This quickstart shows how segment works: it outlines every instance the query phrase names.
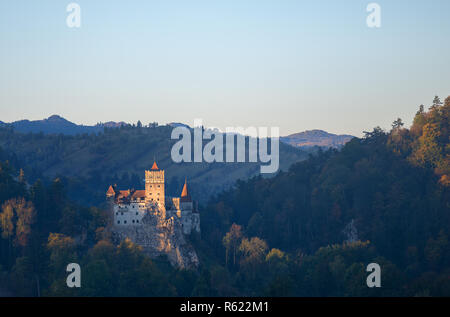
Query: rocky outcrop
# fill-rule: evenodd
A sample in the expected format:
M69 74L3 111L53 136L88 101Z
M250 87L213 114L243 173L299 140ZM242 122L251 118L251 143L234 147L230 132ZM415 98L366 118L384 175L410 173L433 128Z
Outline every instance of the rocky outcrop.
M193 247L186 239L183 234L180 221L174 217L162 220L160 216L149 212L142 218L142 225L130 226L112 226L111 229L113 240L118 243L128 238L133 242L141 246L144 252L153 258L157 257L161 255L166 255L170 263L174 266L185 269L198 267L199 262L198 257Z

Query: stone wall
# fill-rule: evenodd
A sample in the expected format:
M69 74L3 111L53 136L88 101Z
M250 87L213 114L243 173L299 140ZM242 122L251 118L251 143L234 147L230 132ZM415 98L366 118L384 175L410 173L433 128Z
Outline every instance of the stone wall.
M163 219L154 214L147 212L141 220L142 225L138 226L117 226L113 224L110 228L114 242L119 243L127 238L142 247L144 252L153 258L157 257L161 255L166 255L170 263L174 266L181 268L194 268L198 266L199 262L198 257L193 247L185 238L180 220L175 217L171 217L167 219Z

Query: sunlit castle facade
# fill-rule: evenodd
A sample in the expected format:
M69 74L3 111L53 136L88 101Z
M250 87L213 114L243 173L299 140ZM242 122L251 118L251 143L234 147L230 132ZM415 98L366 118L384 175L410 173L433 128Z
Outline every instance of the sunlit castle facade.
M188 188L187 181L185 181L180 197L171 197L165 196L165 171L158 168L155 161L151 169L145 171L145 190L139 190L130 189L126 190L119 190L114 186L111 185L106 192L106 198L112 204L113 222L113 226L142 226L144 216L149 213L164 221L164 220L172 218L181 222L183 233L187 235L193 232L200 232L200 217L197 203L192 200Z

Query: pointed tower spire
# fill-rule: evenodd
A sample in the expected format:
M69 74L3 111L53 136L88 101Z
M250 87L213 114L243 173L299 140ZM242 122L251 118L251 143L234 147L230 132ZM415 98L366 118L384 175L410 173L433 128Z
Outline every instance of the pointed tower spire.
M152 166L151 170L159 170L158 166L157 165L155 160Z
M106 196L110 197L115 196L115 191L112 185L110 185L106 193Z
M187 178L185 178L185 182L182 190L181 197L181 202L192 202L191 197L188 190L187 183Z

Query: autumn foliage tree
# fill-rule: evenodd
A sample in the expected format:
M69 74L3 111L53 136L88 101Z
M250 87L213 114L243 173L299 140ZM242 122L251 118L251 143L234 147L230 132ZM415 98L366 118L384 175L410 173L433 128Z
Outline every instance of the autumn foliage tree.
M31 226L35 220L35 210L33 204L27 201L23 198L16 198L6 201L2 206L2 211L0 214L0 224L2 231L2 237L5 239L16 244L21 247L25 247L27 245L31 231Z
M428 112L426 112L421 108L414 119L414 122L410 130L416 137L412 143L412 152L409 159L413 164L434 169L435 173L440 177L439 182L445 186L450 186L450 146L449 142L450 136L450 96L446 98L443 104L437 96L433 99L433 103Z
M233 266L237 265L236 264L236 254L239 247L239 245L243 237L242 228L242 227L234 223L233 223L228 233L224 236L223 240L223 244L225 248L226 252L226 265L228 265L228 257L230 253L231 251L233 255Z

